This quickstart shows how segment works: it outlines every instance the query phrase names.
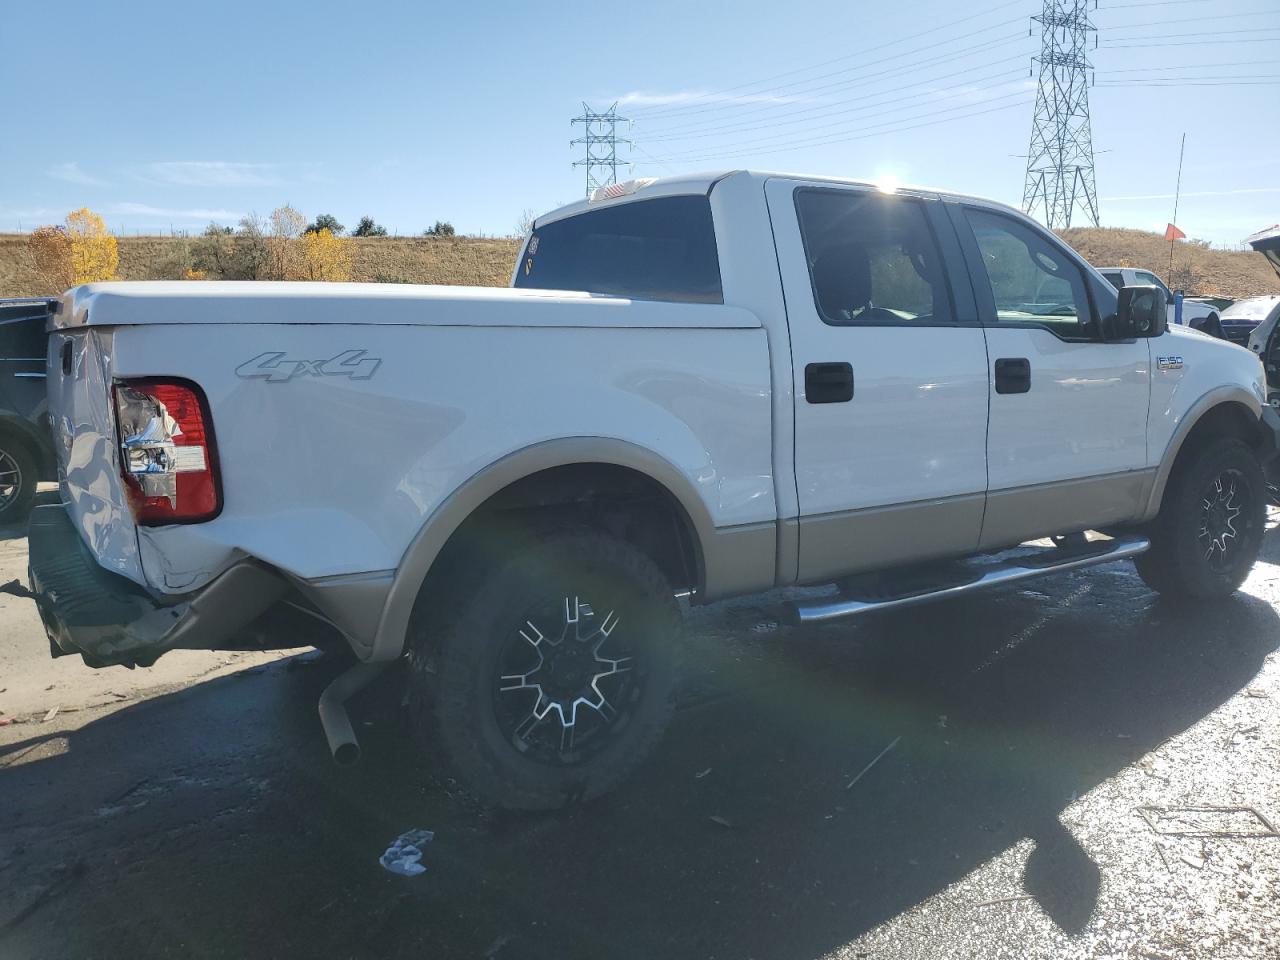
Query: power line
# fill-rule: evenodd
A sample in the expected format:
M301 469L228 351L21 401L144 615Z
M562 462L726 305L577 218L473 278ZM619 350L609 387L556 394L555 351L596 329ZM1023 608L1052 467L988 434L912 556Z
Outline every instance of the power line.
M841 62L905 42L992 14L1012 6L1022 5L1026 0L1006 0L1008 1L971 15L868 48L861 49L857 53L844 55L804 67L782 72L764 78L710 91L704 96L717 96L750 87L762 85L781 78L821 68L837 62ZM654 116L690 108L685 106L632 111L637 118Z
M1229 64L1208 63L1202 64L1176 64L1164 67L1141 67L1114 69L1093 72L1098 76L1108 76L1113 74L1143 72L1162 72L1191 69L1217 69L1223 66L1229 66L1233 68L1265 64L1273 66L1276 62L1274 58L1268 58L1259 60L1245 61L1233 61Z
M1276 11L1253 11L1231 14L1214 14L1188 18L1174 19L1161 19L1159 25L1163 27L1172 24L1199 22L1207 20L1217 22L1222 20L1235 19L1257 16L1275 16ZM1117 30L1134 29L1144 29L1152 25L1148 23L1136 23L1132 24L1108 24L1108 28Z
M939 120L934 120L883 129L873 133L866 133L837 137L816 142L798 142L765 150L740 150L730 153L709 154L705 156L690 158L681 158L681 162L689 163L717 161L745 156L761 156L787 152L798 149L847 143L912 130L932 127L947 123L994 113L1025 105L1031 100L1024 100L982 110L959 114ZM1007 99L1003 97L995 99Z
M870 83L905 76L916 76L923 68L938 67L952 60L961 60L972 54L1003 45L1014 37L1002 37L947 54L919 61L906 67L893 68L870 73L863 77L856 77L804 91L806 95L855 84L860 88ZM976 67L967 67L956 72L897 87L901 90L955 76L988 65L1010 63L1024 58L1025 54L1017 54L1001 60L993 60ZM646 133L646 138L652 138L653 133L663 136L680 131L702 131L708 129L701 120L688 120L680 119L674 127L658 127L655 132ZM881 91L815 106L786 111L792 115L821 110L883 95ZM751 110L737 110L727 124L736 124L748 116L789 108L791 104L772 104Z
M1267 79L1231 78L1200 78L1180 81L1176 78L1102 82L1096 85L1100 87L1141 87L1164 86L1176 87L1193 86L1231 86L1274 85L1280 82L1280 75L1275 75Z
M1129 36L1110 38L1101 42L1109 46L1115 41L1152 40L1159 40L1192 37L1223 36L1230 36L1242 34L1254 34L1260 32L1273 32L1280 30L1280 26L1270 28L1266 27L1218 31L1198 31L1164 34L1142 34L1135 36Z
M584 146L585 158L573 162L574 167L585 167L587 197L597 188L617 183L617 167L626 163L618 159L617 148L620 143L630 146L630 141L617 137L618 123L629 123L627 119L618 115L616 102L604 112L595 112L583 101L583 114L571 120L572 125L582 124L584 134L571 142L571 146Z
M1157 6L1168 6L1188 3L1209 2L1209 0L1141 0L1141 2L1133 2L1113 5L1109 4L1101 9L1107 11L1119 9L1138 8Z
M873 103L836 110L832 110L813 116L772 121L767 125L771 129L799 124L806 124L836 116L862 113L867 110L918 99L923 94L915 92ZM749 122L704 128L697 133L677 134L646 138L646 142L663 142L701 139L760 129L763 124ZM1012 70L1007 69L972 79L972 83L998 79L1006 80L1024 75L1023 68ZM888 95L886 91L853 100L865 100ZM935 83L943 77L906 86L913 87ZM865 116L879 116L885 111L870 113ZM992 87L974 87L973 92ZM966 74L971 72L971 68L957 73Z
M1088 94L1088 72L1091 66L1086 53L1087 38L1095 29L1087 16L1087 0L1044 0L1041 14L1032 18L1041 24L1042 39L1038 85L1024 188L1023 209L1029 213L1041 212L1049 229L1070 228L1073 213L1078 207L1095 228L1099 223Z
M681 151L665 156L663 160L676 160L682 162L698 162L705 159L719 159L724 157L774 151L767 149L775 145L791 149L845 142L863 138L857 135L845 136L843 132L849 129L848 122L830 125L833 129L827 133L815 133L809 136L784 135L779 137L767 137L727 144L708 150L694 150ZM912 129L930 124L915 124L904 127L898 126L902 120L919 120L950 115L969 106L977 106L1005 101L1015 97L1022 103L1029 102L1025 91L1018 91L960 106L952 106L867 126L859 125L855 128L862 131L877 130L881 133L896 132L900 129ZM762 126L757 129L768 129Z
M1280 40L1278 37L1267 37L1263 38L1240 38L1229 40L1215 40L1181 41L1153 43L1112 43L1105 49L1134 49L1168 47L1176 47L1192 45L1200 46L1237 44L1258 42L1275 43Z

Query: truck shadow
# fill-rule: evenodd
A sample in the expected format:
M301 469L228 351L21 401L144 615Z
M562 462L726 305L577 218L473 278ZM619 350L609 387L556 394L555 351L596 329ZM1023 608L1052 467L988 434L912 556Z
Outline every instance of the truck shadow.
M383 704L357 703L367 759L353 772L331 766L314 713L325 667L259 669L120 710L70 733L31 735L0 750L0 792L7 814L0 840L0 884L13 895L0 910L0 952L5 956L151 956L174 951L203 956L479 957L814 957L838 949L1014 848L1030 850L1007 895L1029 896L1067 936L1084 931L1095 912L1103 871L1061 818L1065 807L1246 688L1276 644L1280 623L1269 604L1245 594L1212 608L1172 609L1149 593L1124 564L1016 590L883 616L857 625L775 629L755 603L708 608L692 618L694 676L659 753L620 792L595 803L549 815L497 814L481 809L407 742L392 687L369 692ZM382 871L376 859L392 838L411 828L435 829L423 876L405 880ZM1128 804L1101 816L1128 831L1136 814ZM1264 559L1280 563L1273 533Z

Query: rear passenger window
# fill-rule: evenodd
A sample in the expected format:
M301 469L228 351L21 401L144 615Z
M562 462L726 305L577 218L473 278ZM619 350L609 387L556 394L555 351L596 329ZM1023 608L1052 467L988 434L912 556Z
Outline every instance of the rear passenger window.
M965 208L965 214L973 230L991 288L997 323L1037 324L1069 338L1087 337L1091 331L1092 315L1083 273L1065 252L1026 224L1007 216L973 208Z
M814 189L797 192L796 205L817 308L822 319L830 325L863 325L907 323L951 323L953 314L940 254L920 201L874 193Z
M586 212L536 227L524 250L514 283L517 288L573 290L645 300L703 303L723 303L717 247L709 200L705 195L688 195L629 202Z

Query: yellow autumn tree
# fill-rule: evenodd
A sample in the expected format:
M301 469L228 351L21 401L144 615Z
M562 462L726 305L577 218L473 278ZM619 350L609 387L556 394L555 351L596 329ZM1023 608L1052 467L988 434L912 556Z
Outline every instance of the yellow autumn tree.
M87 208L82 208L69 214L66 219L66 230L70 239L72 263L76 284L116 279L119 257L116 238L108 232L102 218Z
M351 278L353 256L352 242L349 238L337 237L328 227L318 231L308 232L303 235L305 276L309 279L327 281L345 281Z

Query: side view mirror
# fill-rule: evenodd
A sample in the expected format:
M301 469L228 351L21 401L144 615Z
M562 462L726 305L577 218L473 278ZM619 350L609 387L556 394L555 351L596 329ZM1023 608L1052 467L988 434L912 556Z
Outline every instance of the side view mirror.
M1116 314L1103 319L1102 327L1103 339L1108 341L1158 337L1165 332L1167 324L1167 305L1164 291L1156 286L1135 286L1124 286L1119 292Z

